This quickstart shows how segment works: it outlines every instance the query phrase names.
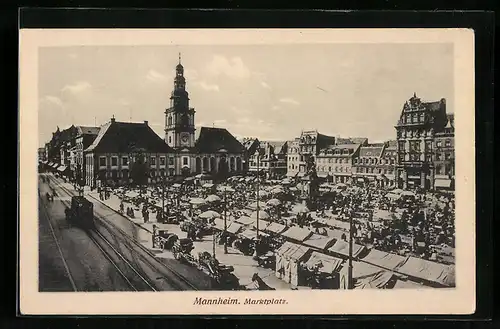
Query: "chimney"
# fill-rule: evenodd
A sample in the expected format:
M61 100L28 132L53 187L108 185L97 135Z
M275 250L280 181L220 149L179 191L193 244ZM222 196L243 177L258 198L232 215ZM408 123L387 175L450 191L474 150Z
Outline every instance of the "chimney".
M148 121L146 119L144 122L145 125L148 125Z
M114 114L111 119L111 122L114 123L115 121L115 119Z

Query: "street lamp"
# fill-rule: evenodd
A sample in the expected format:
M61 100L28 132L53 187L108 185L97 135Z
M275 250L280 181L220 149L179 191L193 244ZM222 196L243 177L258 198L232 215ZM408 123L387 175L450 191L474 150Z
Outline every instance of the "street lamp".
M220 190L223 191L224 195L224 253L226 254L228 253L227 244L227 192L233 192L235 191L231 188L227 186L222 186Z

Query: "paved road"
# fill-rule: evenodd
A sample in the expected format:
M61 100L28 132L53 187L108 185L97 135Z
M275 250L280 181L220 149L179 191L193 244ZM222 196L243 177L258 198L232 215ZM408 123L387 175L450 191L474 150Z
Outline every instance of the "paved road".
M96 244L90 239L84 231L68 225L64 217L65 206L63 202L69 198L58 198L49 203L44 196L50 190L48 184L39 181L39 188L40 193L39 206L39 291L128 291L132 289L112 264L103 254Z
M105 249L100 252L101 258L95 261L98 265L102 262L101 269L84 271L88 275L101 278L106 276L102 264L109 264L107 272L114 273L113 280L103 283L102 279L94 280L98 282L96 289L90 289L87 283L83 288L77 290L135 290L146 291L181 290L208 289L210 285L206 276L198 270L170 259L158 259L152 256L150 252L127 237L140 241L145 236L137 234L139 229L135 224L99 202L94 202L94 213L98 218L96 222L97 227L96 232L87 233L75 228L69 228L64 218L64 202L67 206L73 192L62 185L60 180L50 176L50 185L55 187L59 197L56 197L52 207L60 207L59 211L61 220L57 222L59 227L65 227L64 231L75 230L80 234L78 240L86 240L89 245L94 245L94 249L90 248L86 253L81 250L77 255L73 254L66 257L73 261L82 259L84 263L91 262L86 258L94 258L93 254L99 254L98 249ZM75 266L68 261L70 272L80 273L83 266ZM49 188L46 183L41 185L42 196ZM116 281L116 276L122 280L118 284L117 289L112 289ZM73 280L80 283L81 275ZM60 248L66 252L66 246ZM90 281L85 277L84 282ZM105 253L109 259L104 257Z

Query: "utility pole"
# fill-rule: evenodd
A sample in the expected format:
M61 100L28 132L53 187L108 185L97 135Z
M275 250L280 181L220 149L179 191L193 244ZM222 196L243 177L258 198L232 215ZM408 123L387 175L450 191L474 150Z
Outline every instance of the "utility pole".
M227 189L224 189L224 253L226 254L228 253L227 244Z
M257 152L257 174L256 193L256 201L257 207L256 214L256 233L257 243L259 239L259 214L260 210L259 203L259 191L260 187L259 182L260 184L260 167L259 163L260 153L260 149L258 149Z
M348 269L348 289L353 289L353 266L352 262L353 256L352 250L353 252L353 226L352 209L350 209L349 218L349 222L350 226L349 231L349 248Z

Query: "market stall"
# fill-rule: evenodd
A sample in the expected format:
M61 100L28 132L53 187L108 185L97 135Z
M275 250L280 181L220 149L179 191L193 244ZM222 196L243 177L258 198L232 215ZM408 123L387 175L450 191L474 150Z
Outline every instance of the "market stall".
M296 226L292 226L282 233L280 234L284 237L288 239L292 240L296 242L303 242L309 238L313 233L310 230Z
M348 257L349 255L349 244L347 241L341 240L337 240L333 246L329 248L328 247L328 252L341 256ZM352 255L355 259L356 258L363 254L362 253L366 251L366 250L365 246L354 243L353 242Z
M395 254L384 252L372 248L366 256L362 258L362 261L367 262L380 267L390 270L397 270L400 266L404 264L407 259L407 257L402 256Z
M451 287L455 287L455 267L452 265L446 265L411 256L398 268L398 272L419 279L434 283L442 286Z
M276 252L276 276L281 279L297 287L301 281L300 274L300 264L304 262L310 255L312 251L311 249L305 246L298 245L290 242L285 242Z
M387 271L380 268L363 262L353 261L352 276L354 285L354 289L387 289L393 287L397 278L393 272ZM340 289L348 289L348 262L346 262L340 271Z
M336 239L334 238L328 237L313 233L313 234L308 237L304 242L303 240L303 244L318 250L325 250L329 248L335 243Z

